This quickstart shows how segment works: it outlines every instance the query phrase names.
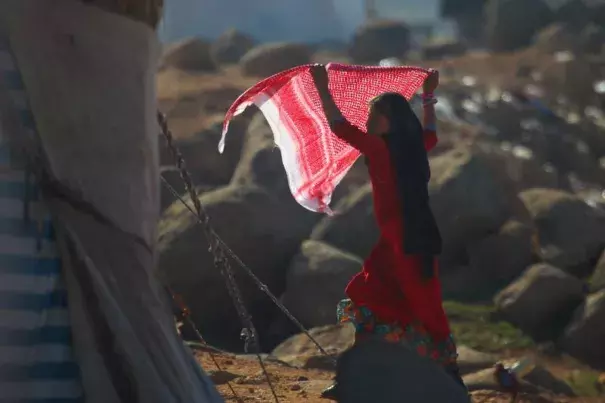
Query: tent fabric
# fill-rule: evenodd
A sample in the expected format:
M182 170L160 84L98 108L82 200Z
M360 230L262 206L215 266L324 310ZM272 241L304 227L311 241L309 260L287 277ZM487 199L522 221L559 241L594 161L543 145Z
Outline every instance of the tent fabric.
M67 303L67 295L61 270L61 262L56 244L51 218L39 196L39 189L28 177L19 158L12 153L9 132L12 128L0 126L0 360L0 400L50 402L59 400L66 403L80 402L83 396L79 376L79 368L74 359L71 341L71 323ZM11 102L24 128L31 128L30 112L20 77L6 43L0 43L0 84L4 102Z
M224 401L177 334L168 299L154 272L159 196L155 77L159 48L154 32L143 24L69 0L6 0L0 3L0 28L6 32L25 88L37 131L35 145L43 152L41 163L47 175L42 194L55 226L55 238L66 286L74 356L80 371L81 384L86 403L169 403L173 402L216 403ZM11 120L2 114L2 122L10 126Z

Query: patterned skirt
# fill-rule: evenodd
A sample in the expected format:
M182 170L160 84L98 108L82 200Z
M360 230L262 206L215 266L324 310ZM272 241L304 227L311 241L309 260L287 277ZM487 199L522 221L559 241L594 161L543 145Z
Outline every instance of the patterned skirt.
M355 305L350 299L344 299L337 305L337 317L339 323L350 322L356 327L356 339L359 340L371 335L381 337L390 342L401 343L413 348L420 356L426 357L445 367L456 365L457 355L456 347L452 336L441 342L436 343L420 323L413 323L403 327L398 323L389 323L381 322L372 312L368 307Z

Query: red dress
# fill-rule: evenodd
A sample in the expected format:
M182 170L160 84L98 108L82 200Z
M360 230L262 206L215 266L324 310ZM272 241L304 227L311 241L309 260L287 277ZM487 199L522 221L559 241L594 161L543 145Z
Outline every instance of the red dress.
M450 330L448 321L442 306L441 287L438 275L427 281L421 278L422 261L420 256L405 254L402 247L404 234L400 197L396 184L395 172L392 167L390 153L385 142L381 137L368 135L348 122L342 121L333 125L333 130L336 135L357 149L368 158L368 168L373 190L374 210L380 233L380 239L365 262L361 272L354 276L344 291L353 303L359 306L366 306L383 322L398 322L404 327L414 322L420 322L435 342L441 342L450 337ZM424 130L426 151L433 149L437 142L436 131Z

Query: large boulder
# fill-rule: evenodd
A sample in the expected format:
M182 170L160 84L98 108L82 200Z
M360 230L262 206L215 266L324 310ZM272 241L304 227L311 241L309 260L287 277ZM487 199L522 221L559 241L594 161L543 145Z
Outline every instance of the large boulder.
M597 97L593 87L595 82L601 77L598 65L593 64L591 60L583 55L578 53L572 54L570 53L568 57L554 61L544 66L541 70L544 88L548 88L558 96L563 96L579 111L583 111L585 107L590 105L597 101Z
M547 53L553 53L563 51L570 51L574 52L580 49L581 45L581 41L577 32L567 25L559 23L548 26L538 32L535 37L535 46L540 50Z
M247 124L247 120L235 120L230 126L226 141L227 143L223 154L219 153L217 146L221 137L222 128L219 122L193 136L176 140L174 144L181 153L186 163L186 168L190 173L195 184L203 184L209 186L223 186L229 183L234 173L239 160ZM170 165L174 165L174 160L171 154L168 159Z
M526 213L515 193L511 183L490 160L489 155L470 148L457 148L431 159L432 176L429 188L432 208L437 220L444 243L444 258L460 254L464 255L465 249L469 242L496 232L510 217L519 217L523 222Z
M186 71L203 72L211 72L216 70L216 65L212 59L210 52L210 44L202 39L196 38L189 38L171 45L167 47L163 55L160 65L161 69L171 67Z
M307 238L313 224L302 214L294 214L283 201L256 187L229 186L202 195L199 199L211 219L210 223L221 238L269 288L273 293L279 295L284 291L285 270L303 240ZM166 210L159 226L159 268L161 275L174 290L182 295L191 308L194 321L198 324L209 342L224 348L235 349L241 348L240 334L241 324L218 268L214 268L213 257L209 251L203 228L187 208L177 202ZM235 274L259 331L269 326L273 305L258 287L233 263Z
M336 380L339 385L339 402L346 403L365 403L370 402L393 403L399 403L403 401L411 403L471 403L466 390L457 383L444 371L432 362L424 357L419 356L414 350L401 344L389 342L379 339L370 339L356 344L340 357L337 368Z
M583 305L577 309L572 320L566 329L564 334L560 341L561 346L569 353L591 365L600 369L605 369L605 325L605 290L602 290L589 296Z
M449 40L447 41L434 42L428 43L423 45L421 49L422 57L427 60L441 60L441 59L459 56L465 53L467 50L466 44L461 41L453 40Z
M363 25L356 31L352 40L349 50L350 57L357 63L375 63L383 59L391 57L404 57L409 50L411 37L409 29L403 22L392 21L376 20Z
M533 229L530 225L514 220L510 220L501 227L498 232L471 243L467 248L472 273L493 283L504 283L512 281L533 263L532 242L534 235Z
M341 324L331 325L314 328L309 330L310 335L324 350L330 356L327 358L322 354L313 341L304 333L298 334L291 337L284 341L271 352L271 357L294 366L304 368L327 368L331 369L335 366L331 363L331 358L338 356L353 345L355 337L355 329L353 324Z
M553 17L549 6L542 0L489 0L486 5L485 9L486 21L486 31L489 45L492 50L497 51L512 51L529 45L536 32L547 25L552 22Z
M266 77L299 65L307 64L311 62L311 51L306 45L293 43L281 43L268 43L254 47L241 58L240 63L243 75L251 76Z
M288 210L295 216L305 220L311 226L321 219L321 215L306 210L297 203L291 193L279 148L275 144L273 134L263 114L259 112L254 112L244 138L240 159L231 180L231 184L237 186L253 186L263 189L281 201L283 208Z
M374 216L372 188L369 183L342 199L334 208L336 215L325 217L315 226L311 235L311 239L321 241L358 256L366 258L379 238L379 230Z
M534 222L538 232L539 254L543 260L578 276L587 276L592 270L595 262L599 257L605 245L605 214L601 211L590 206L581 199L571 194L562 191L550 189L532 189L521 193L520 196L532 216Z
M594 271L591 276L590 281L590 287L591 291L595 292L600 290L605 289L605 250L601 256L597 263Z
M546 264L539 264L531 267L521 276L496 296L495 303L503 317L517 326L526 333L539 340L555 338L565 325L574 309L578 307L584 297L584 285L582 281L571 276L560 269Z
M336 304L345 297L344 290L353 275L361 270L362 262L358 257L342 251L325 243L310 240L304 242L299 253L292 262L288 270L287 277L286 290L282 298L284 304L297 319L306 327L315 327L331 324L336 321Z
M211 46L211 55L213 60L218 64L229 64L238 63L243 56L251 49L255 46L255 42L253 38L235 29L230 29L217 38Z

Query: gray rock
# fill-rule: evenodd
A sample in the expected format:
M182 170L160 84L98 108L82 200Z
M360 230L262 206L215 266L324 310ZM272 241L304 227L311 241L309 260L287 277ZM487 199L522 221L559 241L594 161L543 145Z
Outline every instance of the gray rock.
M584 295L584 283L561 270L546 264L539 264L531 267L514 282L498 294L495 299L496 306L506 319L517 326L526 333L540 339L555 337L575 308L582 302Z
M296 66L310 63L311 59L311 51L306 45L291 43L270 43L257 46L248 51L240 60L240 64L243 74L250 76L266 77Z
M520 196L532 216L534 222L538 232L539 254L544 261L579 276L585 276L591 273L593 265L605 246L605 213L586 204L583 200L568 193L552 189L533 189L521 193Z
M549 7L541 0L489 0L485 6L486 24L486 31L489 45L492 50L497 51L512 51L529 45L536 32L547 25L552 22L553 16Z
M560 341L560 345L571 355L599 369L605 369L605 339L605 289L588 296L584 304L578 308L573 317Z
M293 214L286 204L258 188L230 186L201 195L200 200L211 219L212 226L226 243L276 295L282 293L285 282L285 268L296 253L302 240L307 238L312 226L304 216ZM159 226L159 270L161 275L176 292L181 294L191 309L193 317L209 343L228 349L239 349L242 345L239 335L242 327L219 270L215 268L202 227L185 207L178 203L166 209ZM266 328L272 319L269 314L274 305L243 272L233 264L236 276L245 300L259 330Z
M344 289L354 274L359 272L363 263L361 259L322 242L309 240L302 243L300 252L293 260L287 272L286 290L282 297L283 303L298 320L306 327L314 327L328 325L334 323L336 319L336 304L345 297Z
M321 241L363 258L368 256L379 237L379 230L375 219L373 207L373 198L371 185L368 183L342 199L334 208L336 215L324 217L314 228L310 238L314 240Z
M210 44L203 40L198 38L189 38L168 46L163 55L160 65L160 69L171 67L177 68L182 70L191 71L211 72L216 70L216 66L210 55Z
M242 57L254 46L255 42L252 37L234 29L230 29L217 38L211 46L211 55L213 60L218 64L230 64L239 62Z
M393 403L401 403L403 396L406 403L470 403L470 399L465 389L461 387L442 369L426 358L418 356L413 350L400 344L392 343L377 339L365 341L356 345L340 357L337 369L336 380L339 385L339 402L346 403L365 403L370 402Z
M357 63L375 63L383 59L391 57L404 57L408 51L410 46L410 32L407 26L401 22L384 20L379 20L370 22L361 26L355 33L350 46L349 53L350 57Z

